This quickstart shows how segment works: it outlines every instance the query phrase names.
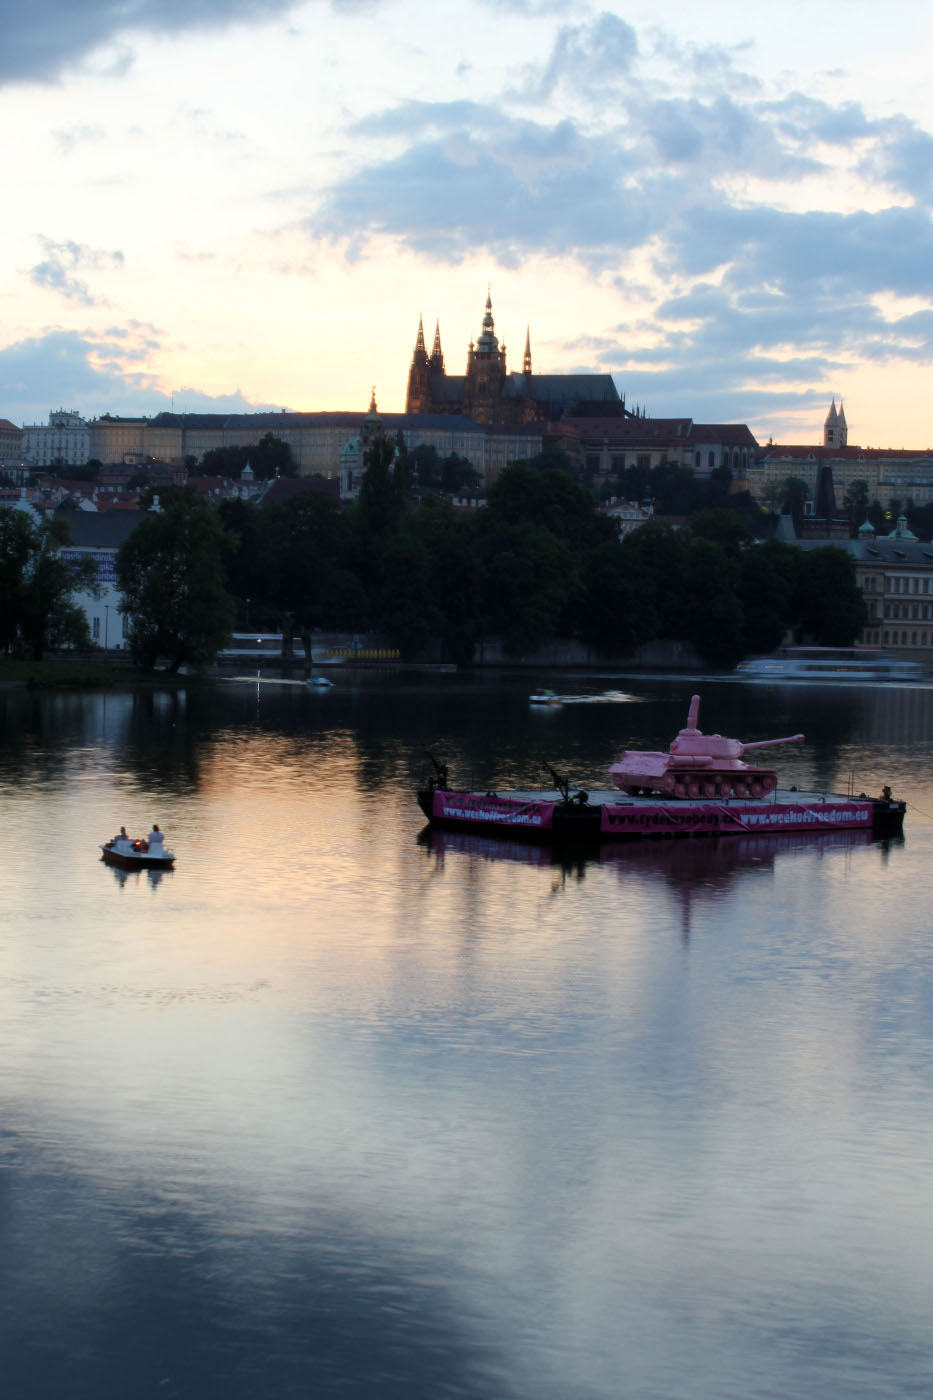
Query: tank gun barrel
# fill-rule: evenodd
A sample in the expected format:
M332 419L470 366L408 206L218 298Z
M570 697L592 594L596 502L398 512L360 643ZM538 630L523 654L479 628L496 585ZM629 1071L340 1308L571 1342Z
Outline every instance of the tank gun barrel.
M755 749L776 745L802 741L806 738L802 733L789 736L741 744L742 753Z

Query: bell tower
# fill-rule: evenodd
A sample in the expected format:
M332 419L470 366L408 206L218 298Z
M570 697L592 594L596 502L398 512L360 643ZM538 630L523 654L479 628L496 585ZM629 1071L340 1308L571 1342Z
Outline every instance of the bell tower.
M848 432L842 399L837 413L834 396L830 408L824 423L823 447L845 448L847 444L847 438Z
M423 328L423 317L419 315L419 325L409 373L408 386L406 398L406 413L426 413L431 411L431 399L430 386L431 368L426 349ZM439 329L435 338L435 345L439 350Z
M503 407L501 400L502 389L507 373L505 345L500 346L494 330L494 319L492 314L491 291L488 291L481 333L475 344L471 341L468 353L464 397L464 413L476 422L495 423L502 421Z

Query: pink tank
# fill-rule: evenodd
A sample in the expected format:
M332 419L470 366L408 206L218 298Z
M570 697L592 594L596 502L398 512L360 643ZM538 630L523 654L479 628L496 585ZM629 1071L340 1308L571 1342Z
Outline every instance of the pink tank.
M777 788L777 774L772 770L751 766L742 761L742 755L749 750L804 740L802 733L778 739L746 743L716 734L705 735L697 728L700 698L695 694L691 700L687 723L671 744L669 753L657 751L625 751L609 771L613 784L632 796L658 793L675 798L762 798Z

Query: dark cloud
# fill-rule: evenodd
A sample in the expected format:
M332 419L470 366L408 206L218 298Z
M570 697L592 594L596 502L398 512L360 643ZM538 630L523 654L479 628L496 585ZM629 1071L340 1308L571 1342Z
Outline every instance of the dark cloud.
M126 414L152 414L171 408L173 399L176 411L244 412L273 410L280 405L251 402L238 390L231 394L212 396L193 387L168 388L148 367L150 353L161 347L155 328L132 321L98 335L53 328L0 349L0 415L21 422L45 421L50 409L65 402L90 417L107 411Z
M841 302L854 295L868 296L884 292L906 295L933 295L933 223L923 208L899 206L872 212L862 210L849 214L824 211L792 212L761 206L738 208L719 202L689 209L668 228L666 238L669 253L664 265L669 273L700 276L727 265L730 287L775 286L784 292L812 298L817 295Z
M122 267L125 256L118 250L109 252L88 247L70 240L59 243L39 235L39 241L45 257L28 271L29 278L37 286L57 292L67 300L83 306L106 305L106 300L91 295L87 282L75 275L77 271L86 269L97 270L107 267Z
M473 126L416 142L400 156L362 170L331 189L305 227L316 236L346 240L352 254L375 232L400 238L419 251L454 261L478 249L491 250L506 264L537 250L557 255L575 251L595 266L617 257L619 248L639 245L657 229L663 208L674 192L664 178L644 178L638 191L626 188L627 171L611 148L582 134L570 120L549 127L526 121L491 120L487 111ZM398 114L390 114L385 130L398 130Z
M127 33L140 30L174 32L191 29L224 26L237 21L261 21L292 8L297 0L134 0L130 5L123 0L30 0L29 4L3 6L3 42L0 46L0 83L28 80L51 80L93 51Z

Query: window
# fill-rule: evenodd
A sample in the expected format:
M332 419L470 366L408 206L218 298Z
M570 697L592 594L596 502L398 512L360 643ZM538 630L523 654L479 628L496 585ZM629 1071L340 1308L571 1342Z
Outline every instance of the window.
M624 453L622 454L613 454L611 458L611 466L613 471L621 471L625 469L626 460Z
M639 454L637 457L637 467L642 468L650 468L650 455L646 454Z
M596 471L600 468L600 455L597 453L587 453L585 456L585 469Z
M711 471L715 466L715 451L709 451L708 456L708 467Z

